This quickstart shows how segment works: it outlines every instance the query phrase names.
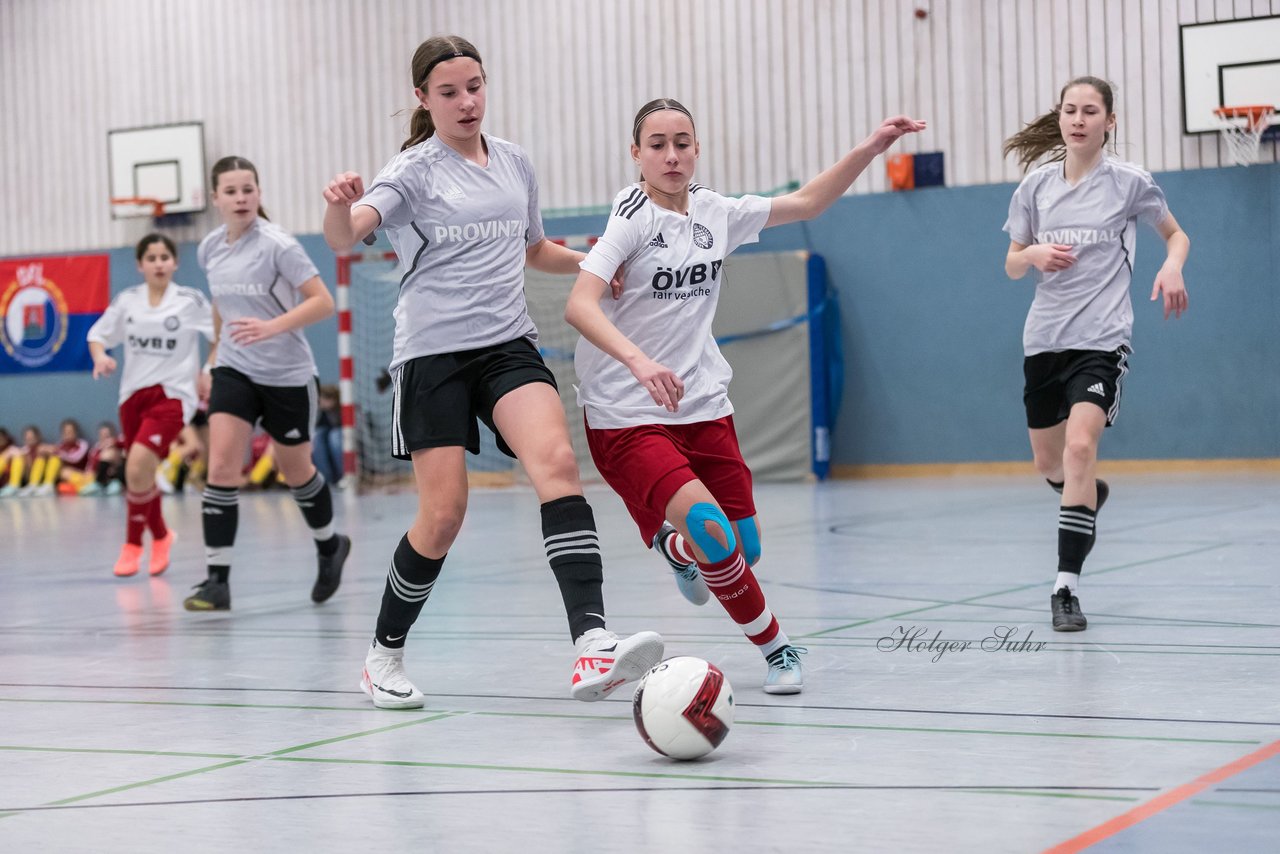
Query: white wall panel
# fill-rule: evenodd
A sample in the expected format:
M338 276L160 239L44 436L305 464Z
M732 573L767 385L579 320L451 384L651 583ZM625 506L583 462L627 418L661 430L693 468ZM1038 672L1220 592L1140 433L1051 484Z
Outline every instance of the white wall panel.
M1117 84L1120 154L1155 171L1218 166L1227 162L1217 137L1182 135L1178 25L1280 13L1280 0L534 0L22 0L3 0L0 9L0 134L6 168L0 171L0 255L129 245L151 225L147 220L112 220L107 202L106 135L109 129L194 120L204 122L208 162L234 152L259 165L265 203L273 218L295 233L319 231L323 207L319 190L332 173L349 168L371 177L404 141L413 100L409 69L412 51L428 35L456 31L481 48L491 80L487 131L525 145L539 169L544 210L552 212L598 208L636 174L628 152L631 119L640 104L656 96L676 97L694 110L702 144L701 181L729 193L765 191L816 175L889 115L904 111L930 120L928 134L903 142L901 151L944 151L951 186L1017 180L1018 168L999 154L1002 140L1052 105L1065 80L1088 72ZM878 162L854 185L854 193L886 190L883 166ZM216 223L210 211L174 236L195 240ZM1275 144L1268 144L1261 159L1276 160Z

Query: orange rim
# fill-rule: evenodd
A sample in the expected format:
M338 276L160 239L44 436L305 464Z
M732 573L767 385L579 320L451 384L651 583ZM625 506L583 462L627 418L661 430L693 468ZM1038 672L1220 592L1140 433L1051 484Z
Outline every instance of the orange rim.
M1248 127L1255 128L1263 123L1264 119L1272 113L1274 109L1273 105L1244 105L1240 106L1226 106L1215 108L1213 112L1221 118L1226 119L1235 119L1242 118L1247 119Z
M165 211L165 203L157 199L145 197L123 197L110 199L110 203L114 205L152 206L153 211L152 217L158 218L164 215Z

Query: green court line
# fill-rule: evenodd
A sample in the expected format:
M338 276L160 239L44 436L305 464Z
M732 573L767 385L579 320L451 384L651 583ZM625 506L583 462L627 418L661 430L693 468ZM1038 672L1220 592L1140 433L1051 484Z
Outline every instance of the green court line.
M945 601L919 608L856 622L820 631L796 636L802 639L815 638L828 634L873 623L930 611L949 606L967 604L993 597L1011 594L1041 587L1042 580L1034 583L953 601ZM1134 562L1104 569L1090 571L1090 577L1098 575L1188 556L1226 547L1231 543L1219 543L1192 550Z
M231 761L189 770L146 780L110 788L47 803L43 806L60 806L130 790L171 781L200 774L246 764L251 760L247 759L237 759Z
M454 716L453 713L440 713L369 730L327 739L257 755L237 758L230 761L101 790L48 803L43 806L61 806L108 795L163 783L196 775L241 765L258 760L280 761L288 758L286 754L314 747L390 731ZM19 814L18 812L11 812L0 816L2 818Z
M1088 795L1076 793L1038 791L1033 790L981 789L967 790L955 790L978 794L1001 794L1015 796L1038 797L1129 802L1139 802L1142 798L1130 796L1116 796Z
M324 739L300 745L266 753L265 756L280 758L292 753L317 747L396 730L457 716L464 713L447 711L432 714L428 717L411 720L341 736Z
M1260 810L1275 811L1280 811L1280 805L1274 804L1256 804L1239 802L1223 801L1216 801L1193 799L1189 803L1193 805L1202 806L1229 807Z
M978 729L853 724L759 721L739 719L734 725L784 728L797 730L812 729L837 729L968 735L1000 735L1047 738L1078 738L1102 740L1147 741L1167 743L1256 745L1262 742L1252 739L1217 739L1186 737L1163 737L1061 732L1013 731ZM427 719L415 719L357 733L286 749L290 752L441 719L469 715L508 718L531 718L565 720L630 721L631 715L453 709L423 710L434 716ZM31 703L47 704L60 702L65 704L108 705L319 711L329 711L367 714L370 710L364 706L294 706L281 704L209 703L175 701L125 700L66 700L0 698L0 702ZM178 754L211 758L236 758L217 754L194 754ZM25 748L0 745L0 750ZM264 755L277 755L282 751L275 751Z
M91 754L147 756L217 759L237 759L244 758L239 754L223 754L192 752L125 749L34 747L30 746L8 745L0 745L0 751L48 753Z
M461 763L425 762L406 760L392 760L388 761L308 757L281 757L279 761L290 761L323 764L342 764L434 768L441 769L550 774L637 779L648 779L792 786L798 788L844 786L852 788L865 788L861 785L827 780L801 780L745 777L722 775L703 775L660 772L595 770ZM1063 797L1063 793L974 788L947 790L978 794L1014 794L1026 796ZM1139 798L1072 794L1064 796L1087 799L1135 801Z

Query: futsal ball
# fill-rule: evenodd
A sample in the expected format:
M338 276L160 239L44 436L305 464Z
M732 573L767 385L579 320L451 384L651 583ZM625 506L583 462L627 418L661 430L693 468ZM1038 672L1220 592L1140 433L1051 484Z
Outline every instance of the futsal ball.
M667 659L653 667L641 680L633 698L633 717L640 734L649 746L662 755L681 760L695 759L711 752L725 739L733 722L732 686L718 667L700 658L681 656Z

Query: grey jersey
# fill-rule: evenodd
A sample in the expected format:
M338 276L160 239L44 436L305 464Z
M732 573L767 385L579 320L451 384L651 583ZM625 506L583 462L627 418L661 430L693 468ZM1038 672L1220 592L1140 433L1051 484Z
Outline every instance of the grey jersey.
M241 371L257 384L275 386L298 386L308 384L317 373L312 352L301 327L245 346L236 344L226 330L227 324L239 318L252 317L270 319L285 313L304 301L298 287L319 274L318 270L296 239L274 224L259 217L234 244L228 245L225 225L215 230L202 241L198 249L198 261L206 274L212 299L222 323L216 364Z
M544 238L534 171L526 153L516 144L485 135L489 159L485 168L469 161L434 136L400 153L383 168L358 204L375 208L401 262L406 268L395 312L396 327L391 369L415 357L480 348L526 337L536 342L536 328L528 315L524 293L525 250Z
M1046 163L1027 174L1013 195L1004 229L1014 242L1025 245L1048 243L1070 245L1077 260L1070 268L1049 274L1033 270L1037 278L1036 294L1024 328L1024 354L1073 349L1111 351L1130 343L1133 315L1129 292L1135 248L1137 219L1157 227L1169 214L1164 195L1149 173L1137 166L1104 156L1097 166L1074 187L1065 181L1062 161Z

